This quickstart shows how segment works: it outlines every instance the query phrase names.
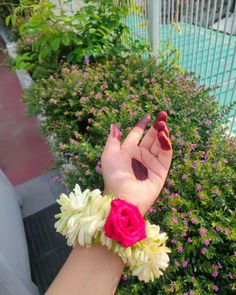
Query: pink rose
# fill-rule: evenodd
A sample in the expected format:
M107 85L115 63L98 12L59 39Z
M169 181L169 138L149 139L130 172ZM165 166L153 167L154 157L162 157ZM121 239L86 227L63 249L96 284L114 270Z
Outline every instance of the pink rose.
M141 240L146 238L146 226L145 221L140 212L137 206L118 198L119 199L114 199L111 203L111 210L105 224L105 235L110 238L118 242L125 247L129 247Z

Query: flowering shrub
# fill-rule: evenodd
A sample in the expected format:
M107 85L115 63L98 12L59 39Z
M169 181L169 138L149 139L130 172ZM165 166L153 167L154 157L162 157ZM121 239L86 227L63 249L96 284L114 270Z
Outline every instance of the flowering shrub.
M72 188L77 181L83 188L102 188L100 156L109 131L110 123L119 123L125 136L138 119L148 112L154 117L159 110L165 110L169 117L168 125L170 129L174 153L172 165L164 188L159 198L150 210L149 215L151 222L159 224L162 230L168 233L169 237L168 245L172 250L170 266L163 277L153 283L146 284L124 275L117 294L189 294L233 294L236 287L235 283L236 263L235 222L236 160L236 139L226 137L222 126L222 120L217 105L209 94L209 89L198 85L191 76L185 75L170 67L165 62L157 64L152 59L143 61L135 57L125 59L115 58L111 61L81 68L64 66L60 73L41 81L33 86L25 96L25 101L28 105L30 114L43 114L42 129L45 135L53 135L52 149L57 156L58 164L64 164L66 185Z
M47 76L60 70L61 64L65 62L72 64L78 64L90 62L95 60L108 59L113 56L129 56L131 51L144 51L149 47L142 41L132 41L129 35L129 28L122 20L127 15L128 11L127 5L123 5L125 0L120 1L120 5L114 5L113 0L87 0L85 5L73 15L68 15L63 11L59 14L55 12L55 5L47 1L41 1L31 5L33 11L32 15L20 24L19 29L20 37L18 41L18 57L16 58L15 65L17 69L29 70L35 80ZM7 18L7 22L14 23L20 17L17 11L22 7L25 0L21 0L19 7L15 8L12 15Z

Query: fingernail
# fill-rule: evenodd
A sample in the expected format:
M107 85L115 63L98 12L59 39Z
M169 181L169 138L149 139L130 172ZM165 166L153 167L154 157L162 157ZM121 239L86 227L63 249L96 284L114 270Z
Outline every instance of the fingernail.
M159 112L155 121L153 124L153 128L156 130L158 130L158 122L162 121L167 122L167 113L163 111Z
M164 131L168 138L169 136L169 131L167 127L165 122L164 121L160 121L158 122L157 123L157 129L160 133L160 131Z
M120 135L121 137L120 133L121 133L118 127L114 124L112 124L111 127L111 133L113 138L118 138L118 140Z
M147 128L146 127L150 121L150 115L147 115L141 119L136 125L137 126L143 129Z
M169 140L164 131L160 131L159 133L158 131L158 139L161 145L161 148L166 151L170 150L171 148L171 144Z
M157 118L158 121L162 121L167 122L167 117L168 117L166 112L164 111L162 111L158 113Z

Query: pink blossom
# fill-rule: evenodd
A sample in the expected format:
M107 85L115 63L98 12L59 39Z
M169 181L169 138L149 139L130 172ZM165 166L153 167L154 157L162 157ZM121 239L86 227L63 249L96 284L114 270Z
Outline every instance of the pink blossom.
M175 265L178 267L180 264L178 261L175 261Z
M70 144L72 145L76 143L77 142L73 139L70 139Z
M188 229L188 221L186 220L184 220L184 224L186 229Z
M191 220L192 224L197 224L198 222L199 221L195 218L192 218Z
M218 275L218 272L216 271L212 273L212 275L215 279Z
M82 104L84 104L88 102L88 97L80 97L82 98L78 101Z
M198 197L200 200L204 199L204 195L203 194L199 194Z
M166 182L168 187L171 187L173 185L171 180L168 178L167 177Z
M199 184L196 185L196 190L199 191L203 189L203 186Z
M212 190L212 193L216 195L219 195L220 193L221 192L217 189L213 189L215 190Z
M185 175L184 173L181 178L183 180L185 180L187 177L186 173Z
M191 237L188 237L187 240L188 243L191 243L192 241Z
M230 279L234 279L232 278L234 277L232 273L231 272L227 274L227 278L228 276Z
M173 218L172 216L172 221L176 223L178 223L178 218L174 216Z
M203 248L199 251L203 254L207 253L207 249L205 248Z
M219 263L216 264L218 265L213 265L212 268L216 270L221 269L223 269L223 265Z
M181 253L182 253L184 249L182 245L181 245L177 247L178 252Z
M185 260L182 265L183 265L184 268L186 268L188 264L188 262L189 261Z
M230 234L230 229L226 228L228 229L225 229L225 234L228 235Z
M97 173L101 174L102 173L102 169L100 165L96 165L95 169Z
M66 145L62 143L59 143L59 146L63 151L66 147Z
M153 213L154 212L154 208L152 207L149 208L149 213Z
M166 188L164 188L164 192L167 194L169 194L169 190Z
M76 130L75 135L75 137L78 139L80 135Z
M199 234L201 237L205 235L208 231L206 228L202 228L201 230L200 228Z
M207 238L205 241L204 239L204 243L207 247L210 243L210 242Z

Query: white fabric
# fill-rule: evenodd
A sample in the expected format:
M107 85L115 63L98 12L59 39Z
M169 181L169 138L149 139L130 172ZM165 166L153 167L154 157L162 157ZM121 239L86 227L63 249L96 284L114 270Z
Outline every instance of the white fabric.
M0 294L3 295L31 295L38 294L36 286L32 283L31 279L29 261L28 252L21 212L14 188L0 169Z

